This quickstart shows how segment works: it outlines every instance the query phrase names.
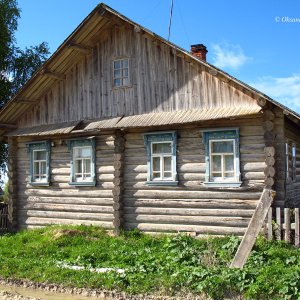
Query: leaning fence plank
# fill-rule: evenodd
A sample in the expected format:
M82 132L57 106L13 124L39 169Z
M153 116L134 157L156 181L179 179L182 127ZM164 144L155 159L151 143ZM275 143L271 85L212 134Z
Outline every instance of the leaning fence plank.
M232 268L242 268L246 262L257 237L263 224L269 209L272 203L275 192L268 189L264 189L258 203L254 213L250 221L247 229L237 251L233 260L230 266Z
M295 211L295 246L299 246L300 244L300 239L299 234L300 236L300 232L299 228L300 230L299 217L299 208L295 208L294 213Z
M273 235L272 220L272 213L273 211L271 206L269 209L267 219L268 217L267 221L268 225L268 240L272 240L273 239Z
M285 232L284 237L285 241L289 243L290 242L291 228L290 213L290 209L288 208L284 208L284 216Z
M281 240L281 209L280 207L276 207L276 226L277 224L276 232L276 236L277 240Z

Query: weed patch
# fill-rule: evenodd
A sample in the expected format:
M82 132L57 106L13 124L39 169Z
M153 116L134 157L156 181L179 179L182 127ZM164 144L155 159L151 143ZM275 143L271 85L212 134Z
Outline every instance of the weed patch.
M114 237L101 228L90 226L55 226L37 230L23 231L12 235L8 234L0 238L0 278L26 279L36 282L46 282L60 284L71 287L78 287L112 289L133 294L140 293L155 293L173 295L181 294L186 292L198 294L204 294L214 299L233 298L238 295L248 299L300 299L300 250L280 242L269 242L262 238L259 238L244 269L229 269L229 264L233 258L239 244L239 239L234 237L195 239L187 235L165 236L155 236L145 235L137 231L124 232L119 237Z

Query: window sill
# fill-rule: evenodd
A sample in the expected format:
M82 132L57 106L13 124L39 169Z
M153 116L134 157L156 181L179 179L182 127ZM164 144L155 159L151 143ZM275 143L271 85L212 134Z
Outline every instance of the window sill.
M223 188L228 187L232 188L233 187L240 187L242 183L243 182L204 182L204 185L212 187L221 187Z
M148 181L144 183L148 186L176 186L178 185L178 181Z
M32 186L50 186L50 182L30 182L28 183Z
M96 186L96 182L69 182L69 185L74 186Z

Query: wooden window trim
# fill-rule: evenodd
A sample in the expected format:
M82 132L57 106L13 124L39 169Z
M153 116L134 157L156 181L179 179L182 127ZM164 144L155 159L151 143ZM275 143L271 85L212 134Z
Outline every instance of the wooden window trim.
M215 187L240 187L242 183L241 181L240 164L239 138L239 128L215 128L213 129L206 129L202 130L203 142L205 146L205 157L206 165L205 180L204 184L208 186ZM234 141L234 153L233 151L234 159L234 177L222 180L213 180L211 172L211 144L215 141Z
M49 141L36 141L26 144L30 158L30 168L29 173L30 171L29 180L29 184L33 186L49 186L50 184L50 155L51 145ZM34 164L37 160L34 159L34 153L40 151L44 151L46 154L46 160L42 160L46 162L46 167L45 180L36 180L35 176L34 175ZM39 170L39 174L41 174L40 172Z
M170 132L154 132L144 134L144 140L147 152L147 182L144 184L151 186L174 186L178 185L177 173L176 166L176 152L177 136L175 131ZM171 157L171 174L172 174L170 178L164 178L162 177L153 179L153 155L152 150L154 144L162 143L166 143L170 141L171 145L172 153L166 153L166 156ZM155 153L154 157L164 157L164 154L155 155Z
M90 138L80 139L76 139L68 140L67 142L70 153L70 180L69 185L76 186L95 186L96 184L96 167L95 163L96 159L96 150L95 139L96 138L92 137ZM74 150L80 148L85 148L87 147L91 147L92 152L91 157L91 163L90 167L91 169L91 173L90 180L83 180L77 181L75 177L74 154Z
M116 57L112 59L112 85L114 89L126 88L131 87L131 78L130 73L131 75L131 70L130 65L131 67L130 58L128 57ZM128 77L123 76L116 78L115 75L115 62L120 61L123 65L123 61L124 61L127 60L128 65L127 70L128 68ZM120 86L115 85L115 79L121 79L122 83ZM123 79L127 78L127 84L123 84ZM121 67L123 68L117 69L119 70L123 73L123 70L127 69L125 68Z

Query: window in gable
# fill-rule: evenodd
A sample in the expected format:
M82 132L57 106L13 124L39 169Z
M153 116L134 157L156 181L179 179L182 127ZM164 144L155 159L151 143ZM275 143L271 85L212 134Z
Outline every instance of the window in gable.
M176 162L176 132L165 132L161 133L148 133L144 135L144 139L147 152L147 163L148 169L147 176L147 180L146 184L151 185L177 185L178 183L177 179Z
M30 176L29 181L31 185L37 185L35 186L41 185L41 186L45 185L49 185L50 179L50 166L49 168L50 162L50 141L41 141L39 142L32 142L27 144L29 155L30 153Z
M203 140L205 145L206 161L206 165L205 184L218 187L239 187L241 184L240 177L239 154L239 130L235 128L223 129L203 130Z
M124 87L129 85L129 59L127 58L119 58L121 59L117 59L113 60L113 86L116 87Z
M68 143L69 148L71 157L70 185L81 186L95 186L96 182L95 171L95 138L90 138L88 139L83 139L69 140Z

